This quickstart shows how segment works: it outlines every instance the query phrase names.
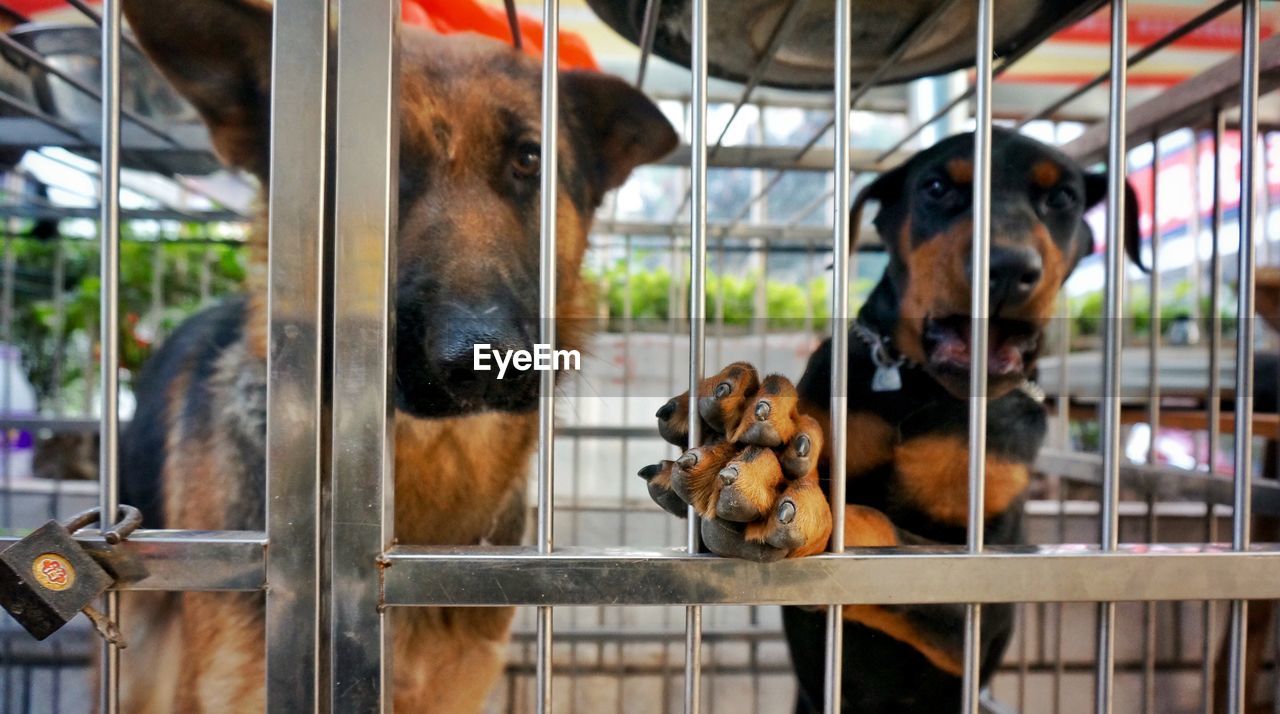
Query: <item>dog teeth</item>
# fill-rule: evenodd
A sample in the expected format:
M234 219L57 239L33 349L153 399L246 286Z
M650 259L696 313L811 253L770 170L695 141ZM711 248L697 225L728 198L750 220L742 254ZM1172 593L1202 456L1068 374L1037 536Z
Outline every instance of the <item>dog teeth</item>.
M758 402L754 411L755 416L760 421L764 421L768 419L771 413L771 406L766 400Z

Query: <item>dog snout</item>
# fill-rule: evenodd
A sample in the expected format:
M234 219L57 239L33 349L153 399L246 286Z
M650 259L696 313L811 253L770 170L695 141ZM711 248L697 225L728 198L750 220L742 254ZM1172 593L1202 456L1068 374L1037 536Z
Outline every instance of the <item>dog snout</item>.
M1016 307L1026 302L1031 296L1039 285L1043 275L1043 261L1041 255L1033 247L1024 245L1008 246L999 246L993 245L990 252L989 279L990 298L993 307Z
M508 307L498 304L473 307L452 305L442 308L440 327L427 346L427 352L454 395L476 390L478 397L486 388L491 376L476 369L477 347L482 354L507 353L533 349L528 334L521 323Z

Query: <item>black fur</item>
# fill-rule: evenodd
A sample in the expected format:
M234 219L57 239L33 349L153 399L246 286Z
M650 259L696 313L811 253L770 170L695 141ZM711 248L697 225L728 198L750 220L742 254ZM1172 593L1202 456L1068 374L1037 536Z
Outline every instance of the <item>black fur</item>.
M882 336L894 336L904 289L909 277L907 254L972 217L971 186L948 175L949 162L970 160L974 147L971 133L947 139L883 175L860 195L853 211L857 217L865 200L879 201L880 209L874 222L890 253L890 265L859 313L858 320ZM1088 174L1058 151L1013 132L994 130L992 197L992 233L1011 243L1028 242L1034 222L1042 224L1067 260L1067 274L1093 249L1094 236L1082 219L1085 210L1105 199L1106 174ZM961 679L938 668L912 646L857 622L845 621L842 712L949 712L960 708ZM967 438L969 402L925 366L903 366L901 391L873 392L870 385L876 368L868 346L851 334L848 401L851 411L870 413L890 424L898 444L926 434ZM939 522L901 496L893 462L847 479L847 503L875 508L890 519L904 545L964 545L967 533L964 526ZM1048 422L1042 404L1016 388L988 401L987 456L1031 466L1044 440ZM784 607L784 625L799 685L797 712L822 711L826 614L809 609ZM964 605L883 606L907 617L916 633L941 649L956 654L962 652ZM998 666L1013 630L1014 606L1002 604L983 607L981 680L985 685ZM796 389L802 402L823 407L830 404L831 346L829 339L814 352ZM1021 543L1023 497L1019 496L1001 513L986 517L985 534L987 544L1009 545ZM1035 186L1027 178L1030 167L1046 159L1062 171L1056 187ZM1128 190L1126 252L1139 263L1136 200ZM1034 378L1034 356L1025 364L1026 376ZM831 477L825 464L821 476L825 488ZM954 313L967 314L967 304L954 306ZM898 242L907 225L910 229L904 245Z
M166 339L162 348L145 363L134 389L137 399L135 414L120 441L121 502L139 507L146 528L165 528L163 509L162 471L170 419L169 386L185 374L190 377L189 387L183 396L184 409L183 420L192 425L213 425L212 401L205 392L218 360L227 348L239 342L243 333L245 302L243 298L235 298L205 310L182 323L176 331Z

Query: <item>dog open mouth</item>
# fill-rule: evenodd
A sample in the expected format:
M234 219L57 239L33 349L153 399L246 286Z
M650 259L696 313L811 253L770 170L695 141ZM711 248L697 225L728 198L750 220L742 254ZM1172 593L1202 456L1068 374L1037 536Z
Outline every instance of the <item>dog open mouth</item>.
M921 344L931 368L948 372L962 372L967 376L971 361L971 318L967 315L958 314L944 317L925 317ZM1033 324L1026 321L998 318L992 318L990 322L988 352L988 374L994 376L1008 376L1022 373L1033 360L1039 348L1040 330Z

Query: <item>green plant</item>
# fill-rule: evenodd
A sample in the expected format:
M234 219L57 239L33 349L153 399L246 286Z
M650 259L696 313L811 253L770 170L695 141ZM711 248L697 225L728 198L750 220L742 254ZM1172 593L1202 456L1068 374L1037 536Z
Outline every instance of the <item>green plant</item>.
M811 279L807 284L768 279L763 284L764 315L758 314L762 276L758 271L737 275L707 272L705 310L708 319L734 326L746 326L753 320L765 318L768 330L798 330L810 325L816 331L826 330L830 310L829 279L824 276ZM630 267L620 260L601 270L584 270L584 279L601 301L610 329L618 329L619 323L629 313L634 325L643 327L647 321L664 321L683 314L683 305L673 312L671 303L674 291L677 300L684 300L690 285L686 274L673 291L671 271L665 267L645 269L647 255L637 254ZM854 305L859 304L872 287L872 280L860 279L851 286Z
M96 242L66 238L60 241L12 237L5 240L14 262L12 341L21 346L25 371L42 401L68 390L83 392L91 359L96 356L100 285ZM244 253L240 245L128 239L121 241L119 294L121 367L133 373L149 355L152 344L202 306L206 287L209 299L237 291L245 276ZM63 277L61 285L54 285L55 264L61 251ZM59 320L58 297L63 302Z

